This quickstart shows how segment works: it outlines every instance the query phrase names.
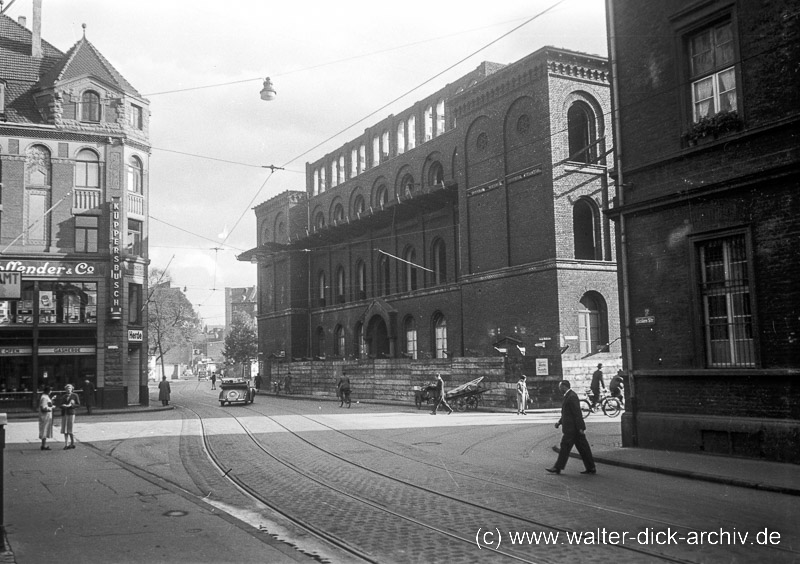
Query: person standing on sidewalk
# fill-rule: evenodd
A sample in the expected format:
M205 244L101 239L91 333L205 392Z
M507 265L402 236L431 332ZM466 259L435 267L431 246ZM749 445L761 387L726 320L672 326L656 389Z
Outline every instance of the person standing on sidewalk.
M554 428L562 427L562 437L558 459L553 467L545 469L550 473L559 474L564 470L572 448L576 446L586 469L581 474L596 474L596 468L590 446L585 435L586 426L581 411L579 398L571 388L570 381L564 380L559 385L559 389L564 396L561 412L561 417Z
M602 363L597 365L597 370L593 373L591 382L590 387L592 394L592 407L594 408L598 402L600 397L600 389L601 385L605 390L605 385L603 380Z
M87 415L91 415L93 407L95 403L95 388L89 379L85 379L83 386L83 400L85 405L87 409Z
M163 406L168 406L170 398L171 390L170 385L166 378L166 376L162 376L162 381L158 384L159 390L159 395L158 399L161 401Z
M529 395L525 375L521 375L517 383L516 391L517 401L517 415L526 415L526 409L529 398Z
M51 390L47 385L44 389L39 401L39 437L41 440L41 450L50 450L50 447L46 446L47 439L53 439L53 402L50 396Z
M81 405L78 395L74 393L74 386L68 383L65 388L65 392L61 400L62 419L61 422L61 432L64 436L65 445L64 450L75 448L73 431L75 419L75 412L77 407Z
M431 413L432 415L436 415L438 410L439 406L442 405L448 410L448 414L451 414L453 410L446 401L445 396L444 383L440 373L436 375L437 380L435 384L434 395L435 400L435 404L434 408Z
M216 373L214 372L213 371L210 378L212 385L211 389L215 391Z

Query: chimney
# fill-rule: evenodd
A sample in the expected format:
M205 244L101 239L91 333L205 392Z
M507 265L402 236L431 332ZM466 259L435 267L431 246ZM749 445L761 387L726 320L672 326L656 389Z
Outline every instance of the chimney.
M24 27L27 27L27 18L24 16L18 16L18 24Z
M31 54L33 58L43 58L41 36L41 20L42 0L34 0L33 5L32 41Z

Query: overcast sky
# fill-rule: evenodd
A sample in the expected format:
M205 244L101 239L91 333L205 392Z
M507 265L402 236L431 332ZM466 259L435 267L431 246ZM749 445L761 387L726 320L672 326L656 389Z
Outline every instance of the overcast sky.
M404 0L399 2L271 0L143 0L126 2L107 0L43 0L42 37L64 53L80 39L84 22L87 37L129 82L150 101L150 247L151 267L168 268L175 285L183 287L205 324L224 324L224 288L255 285L255 265L236 261L235 255L256 245L254 206L286 190L304 190L305 162L312 162L356 136L368 126L407 107L477 67L482 60L511 64L546 44L606 56L604 0L563 0L554 9L505 37L369 119L362 119L558 2L554 0ZM14 19L23 14L32 22L32 0L16 0L5 13ZM265 76L271 76L278 97L269 103L258 96ZM272 175L263 165L286 166ZM316 148L319 143L350 126L346 132ZM223 245L222 232L230 233Z

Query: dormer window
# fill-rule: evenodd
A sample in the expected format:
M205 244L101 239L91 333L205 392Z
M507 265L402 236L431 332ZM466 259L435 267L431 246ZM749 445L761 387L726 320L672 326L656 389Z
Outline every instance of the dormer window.
M86 122L92 122L96 123L100 122L101 107L100 106L100 97L98 93L93 91L85 91L81 97L81 121Z

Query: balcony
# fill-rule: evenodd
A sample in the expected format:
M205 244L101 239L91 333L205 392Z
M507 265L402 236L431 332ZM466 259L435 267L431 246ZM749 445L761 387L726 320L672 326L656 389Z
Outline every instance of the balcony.
M145 209L144 198L141 194L131 193L129 191L128 195L127 208L127 212L129 216L138 216L143 220L145 216Z
M101 189L76 188L73 193L73 211L83 211L95 209L99 209L101 201Z

